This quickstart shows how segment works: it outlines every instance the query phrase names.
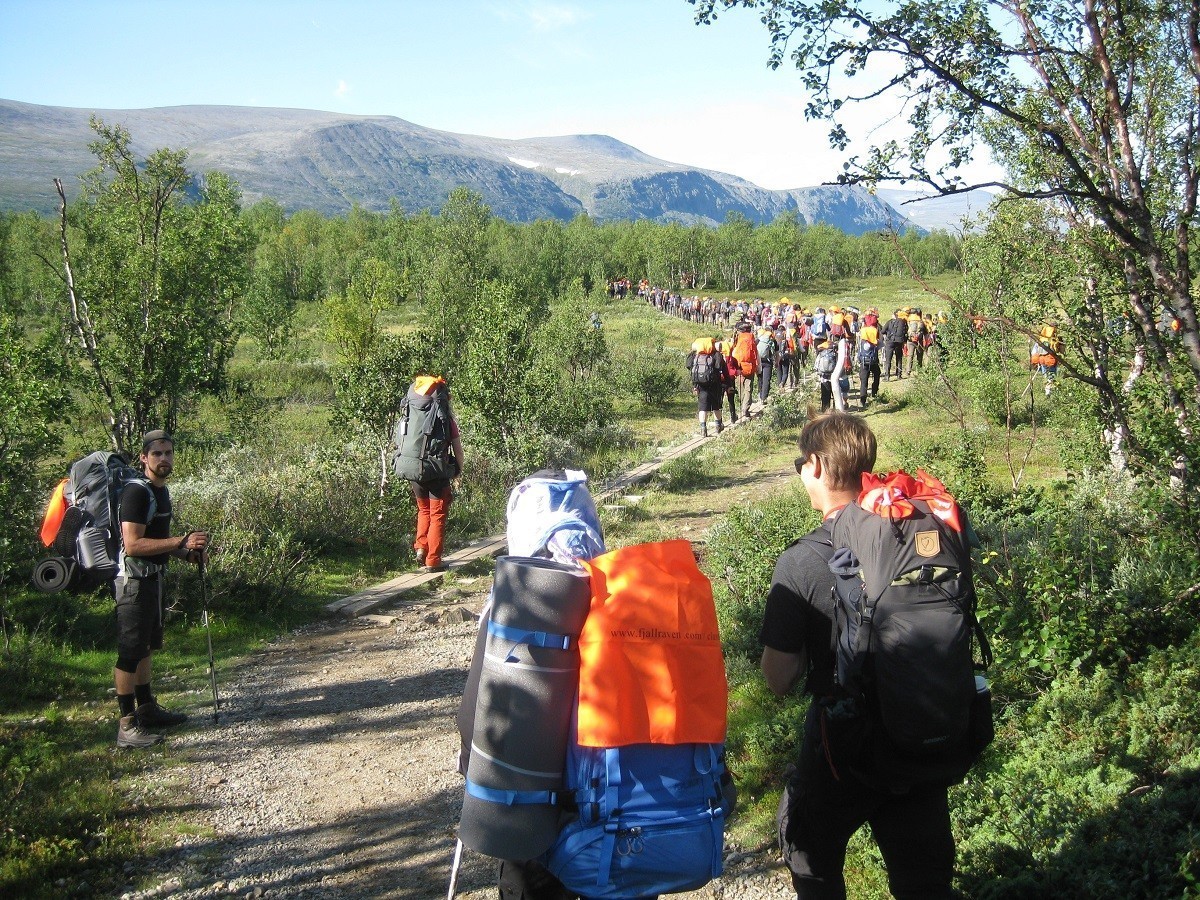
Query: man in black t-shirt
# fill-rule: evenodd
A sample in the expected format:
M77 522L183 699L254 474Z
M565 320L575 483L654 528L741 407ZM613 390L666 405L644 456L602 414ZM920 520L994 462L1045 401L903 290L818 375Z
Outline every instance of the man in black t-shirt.
M173 470L174 440L168 432L155 429L144 436L140 458L146 479L127 482L120 499L119 514L122 544L118 574L114 583L118 631L117 662L113 673L120 713L117 746L121 748L144 748L162 741L162 736L146 729L179 725L188 716L163 709L156 701L150 688L153 652L163 646L163 586L166 567L171 556L199 564L205 559L209 536L204 532L192 531L180 538L170 537L172 506L166 482Z
M869 824L887 867L890 890L898 900L942 900L956 896L951 889L954 853L945 788L917 789L899 795L863 783L842 766L822 740L819 702L833 693L835 660L832 648L834 578L828 566L833 521L842 508L857 501L863 473L873 470L876 456L876 438L860 418L833 411L808 422L801 431L796 467L813 507L824 516L821 526L787 548L777 561L766 605L760 639L764 647L760 666L771 691L784 697L803 680L802 690L814 698L806 717L799 761L791 768L778 811L778 831L782 852L799 900L826 900L846 897L843 869L848 841L863 824Z

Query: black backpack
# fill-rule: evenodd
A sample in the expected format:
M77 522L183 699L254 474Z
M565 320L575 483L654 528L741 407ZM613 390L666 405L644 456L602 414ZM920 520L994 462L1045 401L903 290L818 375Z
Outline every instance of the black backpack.
M878 362L878 352L877 345L862 339L859 345L858 356L858 360L861 365L872 366Z
M452 455L452 433L449 391L445 382L439 382L428 394L418 393L415 382L407 391L393 435L393 443L396 449L393 459L393 471L398 478L414 482L426 482L449 479L457 476L457 465Z
M720 382L720 375L716 352L704 353L697 350L693 355L691 370L691 379L693 384L700 386L708 386Z
M898 792L916 785L949 785L959 783L994 735L987 682L975 674L991 665L990 648L976 618L976 601L965 519L953 498L933 479L897 473L881 484L907 486L897 507L910 513L902 518L889 518L853 503L842 510L835 519L829 565L835 577L834 630L837 696L825 711L842 742L840 753L846 765L866 781ZM978 641L982 663L974 663L973 639Z

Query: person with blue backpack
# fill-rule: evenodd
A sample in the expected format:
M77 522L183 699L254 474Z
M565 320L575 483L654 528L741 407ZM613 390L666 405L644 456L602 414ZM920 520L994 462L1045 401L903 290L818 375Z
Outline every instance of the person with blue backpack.
M861 709L878 709L885 686L876 686L875 705L855 707L856 697L844 681L847 618L833 569L845 532L838 519L859 524L866 515L859 492L876 461L876 437L860 418L833 411L808 421L800 433L796 468L813 507L824 517L820 526L788 547L776 562L760 634L762 672L771 691L782 698L798 687L813 698L805 720L799 760L788 769L777 817L780 848L799 900L846 898L844 866L848 841L863 824L869 824L886 866L890 890L898 900L940 900L956 897L952 887L955 854L947 798L947 785L960 779L979 752L964 729L979 688L971 667L969 623L965 608L936 618L957 628L950 645L956 662L952 673L938 669L942 659L924 645L918 669L929 659L928 684L951 684L951 692L907 690L911 704L932 696L953 698L955 720L963 724L943 753L920 759L897 755L886 718L882 725ZM923 531L915 535L916 557L929 556L934 564L950 566L949 550L962 553L966 542L944 527L926 522L934 505L905 501ZM912 579L891 581L900 591L923 590L958 603L970 582L969 563L959 562L966 569L944 584L924 585L926 565ZM881 531L899 540L910 526L876 516ZM958 511L951 498L936 507L943 512ZM858 548L865 561L851 573L867 572L866 549ZM886 628L880 600L878 621L876 631ZM869 671L880 671L886 660L875 658ZM879 642L884 645L899 632L887 632ZM902 608L897 618L909 626ZM868 638L867 647L882 654Z

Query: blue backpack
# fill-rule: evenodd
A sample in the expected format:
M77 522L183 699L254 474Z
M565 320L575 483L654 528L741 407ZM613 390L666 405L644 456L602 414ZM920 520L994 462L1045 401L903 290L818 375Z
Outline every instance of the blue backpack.
M732 802L721 790L725 769L723 744L635 744L617 748L583 748L572 740L568 754L567 787L573 794L579 817L564 828L546 858L547 868L568 888L589 898L636 898L697 889L721 874L724 825Z

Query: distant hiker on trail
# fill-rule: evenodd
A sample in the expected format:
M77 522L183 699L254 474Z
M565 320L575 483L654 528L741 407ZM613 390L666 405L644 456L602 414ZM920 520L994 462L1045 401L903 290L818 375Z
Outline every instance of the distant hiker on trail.
M847 761L849 736L838 731L842 721L834 718L836 689L834 637L835 579L830 567L837 516L858 500L863 474L873 470L877 447L875 437L861 418L834 412L809 421L801 431L795 466L811 504L825 519L817 529L788 547L776 562L759 638L764 647L760 665L770 691L783 698L798 687L814 699L805 720L799 760L789 770L777 817L781 848L798 900L822 900L847 897L843 871L848 840L867 822L886 866L890 891L899 900L948 900L956 895L951 889L955 854L945 787L913 786L903 794L869 785Z
M859 370L859 395L860 407L865 409L868 402L868 383L870 380L870 397L873 398L878 395L880 376L878 345L879 341L878 316L874 310L870 310L864 317L858 333L858 349L856 354Z
M760 402L765 405L769 394L778 352L778 348L772 328L765 327L759 330L756 348L759 360L757 373L759 381L759 389L758 393Z
M835 372L837 364L837 350L835 344L827 339L817 343L814 361L814 370L817 376L822 413L827 412L832 404L833 396L832 382L835 377Z
M736 385L736 379L741 368L732 355L732 341L719 341L716 346L726 361L726 376L724 394L729 407L730 421L731 425L736 424L738 420Z
M708 437L707 419L710 412L715 416L716 433L720 434L724 427L722 421L722 404L728 382L726 361L711 338L700 338L693 342L687 361L693 392L697 398L698 408L699 436Z
M394 472L398 477L409 481L417 509L414 549L418 565L423 565L426 572L442 571L446 568L442 558L445 525L453 495L450 481L461 476L464 457L458 425L451 411L449 388L443 377L423 375L416 378L403 401L393 438L396 451L393 461Z
M1037 340L1033 341L1030 348L1030 363L1034 370L1044 378L1044 392L1047 397L1051 394L1057 372L1058 356L1062 353L1063 343L1057 334L1057 326L1052 323L1045 323L1040 329Z
M848 332L843 325L831 326L829 342L835 353L835 367L831 377L830 385L833 404L838 411L845 411L849 393L849 374L853 366L852 355L852 341Z
M909 355L906 365L906 375L912 375L915 368L922 368L923 364L925 351L928 345L929 330L921 311L918 307L909 312L907 319L907 347Z
M120 714L116 745L120 748L145 748L159 743L163 736L146 729L174 727L187 720L187 715L168 711L158 704L151 690L153 653L163 647L163 590L167 564L172 557L199 564L206 560L209 537L206 532L192 531L179 538L170 536L172 508L167 482L174 465L174 438L162 429L144 434L140 459L146 479L128 482L121 494L119 516L122 548L114 586L117 622L117 662L113 673Z
M897 378L903 377L904 349L907 339L907 323L904 310L896 309L893 316L883 328L882 345L882 355L883 359L882 370L885 380L890 381L893 375L893 360L894 362L894 373Z
M796 349L795 330L793 326L781 325L776 331L775 336L778 348L777 368L777 382L781 390L794 386L793 371L793 366L796 356Z
M749 320L743 320L736 325L732 354L739 366L735 381L735 385L740 398L741 416L747 419L753 399L752 395L755 375L759 365L757 347L752 324Z

